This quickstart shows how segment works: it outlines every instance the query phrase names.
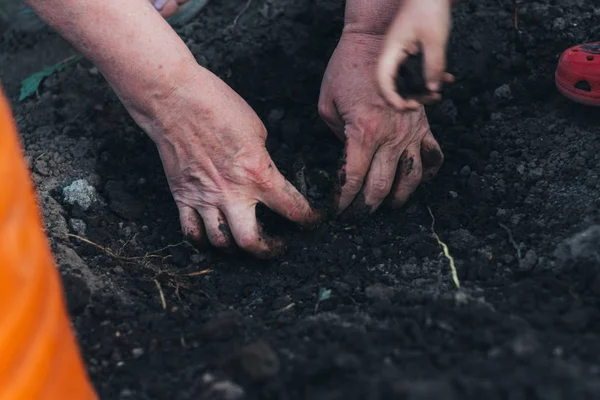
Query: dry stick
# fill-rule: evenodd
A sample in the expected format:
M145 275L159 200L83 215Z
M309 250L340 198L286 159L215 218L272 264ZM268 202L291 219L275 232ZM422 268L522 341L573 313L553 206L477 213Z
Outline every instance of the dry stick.
M520 248L515 241L512 234L511 230L505 225L501 223L499 223L500 227L501 227L507 232L509 239L509 241L515 249L517 253L518 260L520 261L521 259L521 252Z
M166 301L161 285L157 279L153 279L154 282L157 287L160 296L161 302L164 311L167 308Z
M516 30L520 29L519 28L518 23L518 0L513 0L513 24Z
M165 258L164 256L155 254L171 248L180 246L184 244L184 241L173 245L169 245L157 250L146 253L144 256L130 257L124 257L119 255L115 253L111 250L92 241L81 236L69 233L67 236L75 238L93 246L103 251L110 256L116 259L126 261L135 261L142 260L150 258Z
M450 265L452 276L453 281L456 287L460 289L460 283L457 271L454 260L449 251L448 246L443 242L441 240L435 231L435 218L430 207L428 205L427 208L432 219L431 230L433 235L437 242L443 249L444 256L448 259Z

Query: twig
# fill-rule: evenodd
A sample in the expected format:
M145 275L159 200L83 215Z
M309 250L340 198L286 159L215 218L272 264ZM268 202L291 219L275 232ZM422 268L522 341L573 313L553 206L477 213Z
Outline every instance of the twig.
M282 308L275 311L274 312L275 314L279 314L291 309L294 307L295 307L295 303L291 303L286 306Z
M214 271L210 269L207 269L203 270L190 273L184 274L172 274L173 276L180 277L192 277L204 275L205 275L210 273Z
M516 30L519 30L518 17L518 0L513 0L513 25Z
M162 259L169 258L164 256L155 254L163 251L173 247L177 247L182 245L186 242L181 242L173 245L169 245L157 250L146 253L144 256L128 257L121 256L109 249L90 240L85 238L78 235L68 233L67 236L75 238L95 247L101 250L110 256L116 259L124 261L136 261L143 260L151 258L160 258ZM124 247L128 244L126 243L123 247Z
M507 233L509 238L509 241L515 249L517 253L517 256L518 260L521 260L521 250L520 248L515 241L512 234L511 230L505 225L499 222L499 226L503 228Z
M166 310L167 306L165 298L161 285L157 279L153 279L154 282L159 292L160 297L163 310Z
M429 205L427 208L432 219L431 228L432 233L437 242L443 249L444 256L448 259L450 265L452 276L453 281L456 287L460 289L460 283L454 259L449 252L448 246L443 242L441 240L435 231L435 218L432 211Z
M231 26L231 29L235 28L237 24L240 17L247 11L250 6L252 2L252 0L247 0L247 1L244 7L240 12L235 18Z

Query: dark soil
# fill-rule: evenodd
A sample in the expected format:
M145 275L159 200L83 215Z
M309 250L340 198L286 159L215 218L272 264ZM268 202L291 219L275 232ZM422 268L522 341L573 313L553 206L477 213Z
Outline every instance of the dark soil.
M428 109L429 120L447 159L435 182L422 187L402 211L383 210L365 220L332 220L313 232L302 232L263 211L267 229L286 237L289 251L278 261L269 263L212 252L197 252L181 242L178 218L154 144L136 127L98 72L86 60L46 80L35 98L17 103L19 83L24 77L73 53L54 33L5 34L0 61L1 78L13 102L54 250L63 275L69 306L91 376L103 399L600 399L600 170L600 113L570 102L557 93L552 76L559 56L568 46L600 39L600 8L582 0L520 1L519 32L512 25L512 0L466 0L455 9L449 68L458 81L444 91L444 102ZM202 64L221 76L253 106L269 129L268 146L277 165L297 184L304 182L313 201L324 200L331 190L342 148L315 111L321 78L342 28L342 1L314 0L255 0L234 27L232 23L246 2L225 0L212 3L198 20L178 31ZM62 188L82 178L97 191L97 199L88 210L66 203ZM428 206L436 217L435 229L455 258L462 289L454 287L447 258L433 236ZM116 257L68 234L80 235L120 255Z

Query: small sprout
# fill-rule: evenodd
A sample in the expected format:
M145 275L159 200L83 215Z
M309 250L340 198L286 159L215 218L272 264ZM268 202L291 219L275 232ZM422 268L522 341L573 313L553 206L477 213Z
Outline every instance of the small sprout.
M331 297L331 290L329 289L321 288L320 292L319 293L319 302L321 302L327 300Z
M56 73L61 71L70 65L78 61L83 57L79 56L74 56L66 59L50 67L43 68L43 70L33 74L22 81L21 92L20 90L19 103L37 92L39 86L44 79Z

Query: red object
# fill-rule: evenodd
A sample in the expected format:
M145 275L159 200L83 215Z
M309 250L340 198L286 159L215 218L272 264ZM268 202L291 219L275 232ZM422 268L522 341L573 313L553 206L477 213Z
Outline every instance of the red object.
M561 55L555 75L555 80L557 88L563 95L572 100L579 103L591 106L600 106L600 42L595 42L575 46L568 49Z

